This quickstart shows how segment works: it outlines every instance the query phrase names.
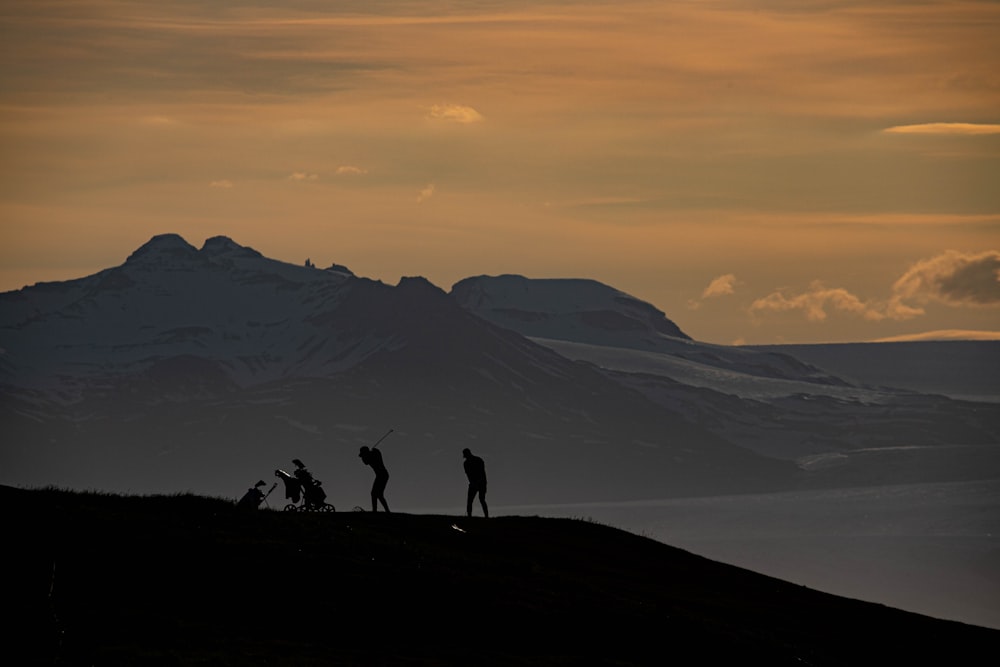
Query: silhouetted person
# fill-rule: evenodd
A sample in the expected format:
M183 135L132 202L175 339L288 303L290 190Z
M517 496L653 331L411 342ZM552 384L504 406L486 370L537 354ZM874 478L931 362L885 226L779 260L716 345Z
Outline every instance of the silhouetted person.
M472 505L475 497L477 494L485 517L488 517L488 507L485 499L487 488L487 479L485 469L485 464L482 458L473 455L469 449L465 448L462 453L464 458L464 469L469 481L467 500L467 516L472 517Z
M257 509L266 496L260 488L267 485L263 480L260 480L244 494L237 504L237 508L248 510Z
M380 501L387 514L390 510L384 497L384 491L389 478L388 472L384 464L381 452L377 448L371 449L363 445L360 449L359 456L365 464L371 467L375 474L375 478L371 491L372 511L377 513L377 505Z

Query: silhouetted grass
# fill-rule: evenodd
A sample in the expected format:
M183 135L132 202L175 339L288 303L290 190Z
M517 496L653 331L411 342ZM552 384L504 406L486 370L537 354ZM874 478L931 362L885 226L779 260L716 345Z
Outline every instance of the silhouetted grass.
M228 500L190 495L138 496L0 487L12 560L8 607L19 611L13 630L14 664L115 665L555 665L730 664L739 661L803 665L964 663L1000 644L1000 632L925 617L820 593L705 559L592 521L530 517L475 518L371 513L300 514L269 511L241 512Z

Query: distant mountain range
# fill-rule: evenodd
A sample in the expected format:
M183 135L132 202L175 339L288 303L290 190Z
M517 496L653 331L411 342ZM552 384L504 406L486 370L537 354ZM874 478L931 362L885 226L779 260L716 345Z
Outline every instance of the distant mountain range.
M464 487L460 451L465 446L486 457L495 500L512 502L638 498L790 488L805 485L973 476L997 471L998 405L860 384L789 350L719 346L695 342L654 306L592 280L535 280L517 276L467 278L447 293L422 278L404 278L395 287L357 276L341 265L323 269L274 261L225 237L209 238L199 250L175 234L156 236L116 267L73 281L45 283L0 295L0 425L5 433L0 483L157 492L179 490L229 496L301 457L325 483L335 505L365 500L370 479L356 452L391 427L396 431L382 446L391 476L387 497L405 506L461 501ZM947 471L933 465L943 446L968 448ZM889 450L916 446L903 467Z

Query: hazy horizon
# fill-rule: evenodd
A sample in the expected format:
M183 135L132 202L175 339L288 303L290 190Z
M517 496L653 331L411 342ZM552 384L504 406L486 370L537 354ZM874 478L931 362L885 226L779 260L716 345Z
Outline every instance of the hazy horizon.
M673 2L390 2L245 1L220 4L102 0L50 3L10 0L0 15L5 48L0 56L0 292L40 282L82 277L118 264L157 233L178 233L194 245L220 234L288 263L344 264L357 274L393 284L402 276L421 275L444 289L473 274L593 278L654 304L697 341L731 344L847 342L1000 331L1000 188L999 4L982 0L948 4L846 0L803 4L785 0Z

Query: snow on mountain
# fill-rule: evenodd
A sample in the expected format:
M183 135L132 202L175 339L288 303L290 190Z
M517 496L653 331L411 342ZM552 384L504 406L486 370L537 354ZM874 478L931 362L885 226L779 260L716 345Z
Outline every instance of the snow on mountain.
M395 286L357 277L338 264L324 270L276 261L224 237L209 238L199 250L175 234L153 237L121 265L78 280L41 284L0 295L0 484L143 493L193 492L236 498L251 484L300 457L320 479L339 511L366 504L372 476L356 454L392 427L395 433L380 446L391 474L386 496L394 510L424 507L460 508L466 496L461 451L466 446L487 460L491 506L614 501L676 503L676 514L634 527L672 543L693 525L705 539L683 544L713 558L759 556L760 563L788 562L845 510L841 494L814 490L855 488L881 499L904 483L916 493L926 488L936 509L943 507L940 483L1000 479L1000 411L997 403L954 399L996 395L995 353L951 343L909 347L803 346L760 349L708 345L692 340L655 307L593 280L536 281L516 276L470 278L455 285L450 295L421 278L404 278ZM974 484L974 501L961 500L930 522L919 505L893 550L858 551L859 539L883 539L892 523L867 496L858 532L835 527L831 540L810 542L833 562L806 565L827 575L870 569L871 563L953 587L938 571L969 566L970 588L989 577L988 497ZM954 542L955 515L973 517L975 532L943 554L944 541ZM939 569L914 569L914 552ZM271 508L285 504L278 489L269 498ZM574 517L594 511L565 504ZM914 535L929 548L914 550Z
M532 279L514 275L469 277L455 284L451 293L462 306L491 322L552 346L557 341L653 353L699 366L732 371L752 377L775 378L843 385L842 381L805 364L787 354L708 344L694 341L654 306L597 281L576 279Z
M995 403L1000 403L1000 340L934 340L858 343L761 346L757 349L777 351L796 356L806 362L823 368L858 385L899 388L921 393L942 395L961 400Z
M1000 473L1000 411L994 407L920 392L939 383L891 382L906 375L892 364L905 363L911 377L932 363L915 350L890 344L896 354L854 355L860 348L819 346L733 347L707 344L662 332L668 327L649 323L670 322L656 308L593 281L528 279L520 276L478 277L462 280L451 291L461 304L485 319L518 332L570 359L593 364L625 386L632 387L665 409L676 412L728 440L766 456L792 460L810 475L810 485L888 481L921 481L944 474L949 479L965 479ZM973 390L961 392L963 380L949 373L955 398L982 398ZM967 387L981 386L977 373L965 373ZM924 350L942 355L945 351L928 347ZM587 316L612 311L615 316ZM615 311L623 302L627 310ZM933 375L946 375L940 368Z
M274 261L225 237L209 238L199 250L175 234L154 237L118 266L75 281L37 285L0 295L0 424L6 435L2 482L170 490L183 478L203 492L237 488L296 456L331 469L336 486L367 494L356 473L356 448L395 427L393 461L408 473L394 478L394 488L425 504L455 480L445 459L468 445L492 459L492 469L515 501L673 496L920 478L966 479L994 473L1000 417L992 406L843 381L784 352L708 345L691 340L656 307L589 279L538 281L516 276L467 278L447 294L421 277L403 279L395 286L357 277L338 265L326 270ZM942 447L962 446L958 464L941 465ZM901 457L934 466L901 465Z
M331 344L323 326L324 314L336 308L350 275L337 271L325 271L271 260L222 236L208 239L200 251L173 233L155 237L133 253L124 264L89 277L63 283L40 284L0 295L0 331L10 366L0 379L13 385L60 392L70 401L88 384L105 382L112 377L157 367L172 359L207 358L239 386L298 374L321 374L352 365L385 342L371 339L355 347L351 355L322 355Z
M630 346L655 347L661 337L668 336L686 340L691 339L656 308L625 293L593 280L579 279L530 279L516 275L504 275L496 277L482 276L464 279L452 286L452 294L463 307L497 324L520 332L529 331L536 336L605 344L626 343Z
M422 278L403 278L396 287L334 271L273 261L226 238L209 239L199 251L177 235L162 235L137 250L122 265L76 281L42 285L0 295L0 346L7 351L0 381L0 424L11 438L4 448L4 481L167 491L182 482L205 492L239 489L295 456L309 461L335 488L354 489L363 499L366 479L357 470L356 450L391 424L396 430L390 464L403 473L393 477L396 492L425 503L448 488L448 480L461 482L460 451L466 445L489 458L493 477L514 497L541 499L670 495L784 487L792 483L795 467L756 455L659 406L590 365L574 362L509 330L497 327L463 309L449 295ZM443 458L448 451L459 464L457 477Z

